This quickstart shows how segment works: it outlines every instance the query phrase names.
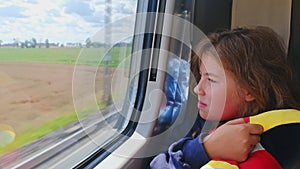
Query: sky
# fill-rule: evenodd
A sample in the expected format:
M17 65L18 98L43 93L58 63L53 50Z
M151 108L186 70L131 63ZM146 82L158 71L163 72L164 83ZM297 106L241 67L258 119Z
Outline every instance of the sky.
M106 25L107 17L105 20L105 13L107 5L106 0L8 0L0 0L0 38L2 44L11 43L15 40L21 41L30 40L34 37L39 42L43 42L47 39L51 42L63 44L70 42L77 43L75 42L84 43L87 38L93 36L98 31ZM131 16L136 12L137 0L111 0L111 22L115 22L125 17Z

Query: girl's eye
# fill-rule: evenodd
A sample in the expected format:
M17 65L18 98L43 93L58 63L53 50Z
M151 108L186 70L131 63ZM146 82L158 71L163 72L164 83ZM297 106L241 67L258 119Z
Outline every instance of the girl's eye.
M216 81L210 78L208 78L208 82L209 81L213 83L216 83Z

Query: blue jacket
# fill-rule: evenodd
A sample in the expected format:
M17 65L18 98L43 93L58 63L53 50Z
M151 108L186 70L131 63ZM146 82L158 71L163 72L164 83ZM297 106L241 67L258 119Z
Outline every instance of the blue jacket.
M193 134L201 129L204 123L204 120L198 116L196 121L194 125L186 137L181 139L178 141L172 144L167 151L156 156L151 162L150 167L153 169L198 169L203 165L207 163L210 160L206 153L202 143L202 134L201 134L195 138L191 138Z

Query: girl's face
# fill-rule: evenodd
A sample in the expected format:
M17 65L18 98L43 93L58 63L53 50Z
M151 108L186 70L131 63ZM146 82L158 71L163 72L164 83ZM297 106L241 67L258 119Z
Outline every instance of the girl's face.
M246 101L250 101L248 92L240 88L236 82L234 74L222 68L220 62L213 56L207 52L202 55L200 66L200 72L201 78L194 90L198 97L198 103L199 113L201 117L207 120L212 120L217 121L222 120L228 120L240 117L246 112L243 112Z

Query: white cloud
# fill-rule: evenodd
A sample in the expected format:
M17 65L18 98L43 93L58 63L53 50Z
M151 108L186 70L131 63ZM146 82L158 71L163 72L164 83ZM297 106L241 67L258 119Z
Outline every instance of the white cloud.
M0 7L0 37L3 43L12 43L14 38L23 41L35 38L39 41L45 42L43 41L48 38L50 42L66 43L67 42L84 42L87 38L92 36L105 25L105 11L106 7L105 0L89 0L91 1L73 0L13 0L9 1L1 2ZM135 13L137 3L136 0L112 0L112 21L122 18Z

